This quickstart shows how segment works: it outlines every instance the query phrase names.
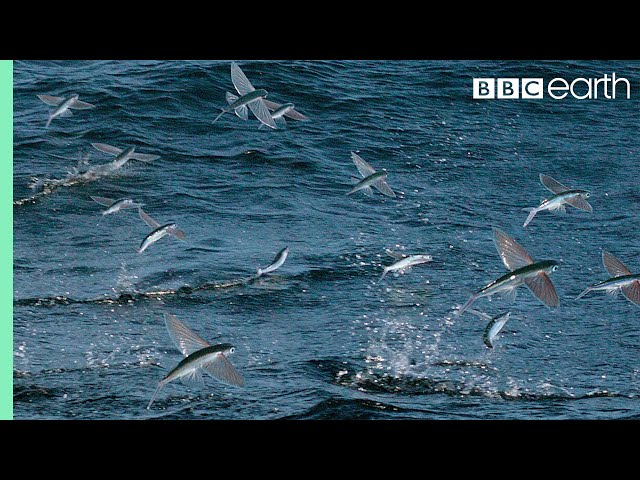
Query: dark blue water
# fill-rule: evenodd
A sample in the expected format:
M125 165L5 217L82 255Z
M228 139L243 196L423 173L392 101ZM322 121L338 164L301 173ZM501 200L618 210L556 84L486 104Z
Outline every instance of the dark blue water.
M638 84L640 62L238 61L256 88L266 88L273 102L293 102L310 122L289 121L286 130L259 129L255 117L246 122L229 113L211 125L232 86L228 61L96 62L16 62L14 66L14 315L14 414L16 418L202 419L349 418L384 419L601 419L637 417L640 413L640 308L622 297L596 293L574 300L587 285L609 278L599 259L604 247L639 273L640 168ZM561 268L551 276L561 299L559 308L547 309L522 286L514 303L498 297L478 300L474 307L492 315L509 310L513 315L490 351L482 342L485 321L471 314L456 316L454 311L470 294L506 272L493 245L491 226L500 227L518 240L535 259L557 259ZM472 77L597 77L614 72L632 80L632 99L585 101L473 101ZM144 410L159 380L182 359L164 327L163 312L174 314L211 343L232 342L238 349L230 359L247 380L243 390L208 379L204 388L174 382L161 391L151 411ZM541 171L572 187L591 190L592 215L570 208L565 216L542 212L523 230L524 208L536 206L548 193L537 180ZM101 208L89 195L138 199L158 222L176 221L187 235L186 243L167 236L140 255L135 250L149 230L132 209L100 219ZM114 159L91 148L91 141L162 155L152 164L131 161L113 175L70 185L76 171ZM350 158L351 150L389 173L388 181L399 197L346 195L357 172ZM45 129L48 108L35 94L65 95L75 92L98 107L55 120ZM434 261L378 283L383 266L393 262L385 248L433 255ZM290 246L289 259L278 271L250 283L234 282L269 264L283 246ZM51 186L31 201L33 176Z

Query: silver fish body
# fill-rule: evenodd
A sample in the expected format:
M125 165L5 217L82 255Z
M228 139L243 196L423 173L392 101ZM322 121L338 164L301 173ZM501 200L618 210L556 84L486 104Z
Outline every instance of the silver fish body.
M52 120L57 117L64 114L69 110L70 106L77 100L79 96L75 94L69 97L64 101L50 114L45 127L48 127Z
M576 299L582 298L583 296L592 291L605 291L609 293L614 293L621 289L632 285L636 282L640 281L640 274L634 274L619 277L615 277L595 284L589 287L580 294Z
M483 335L483 340L485 344L488 348L494 348L494 341L496 337L510 318L511 312L505 312L507 313L500 314L490 320L485 329Z
M112 204L104 211L102 213L103 216L116 213L124 209L133 208L137 208L142 206L142 204L138 203L131 199L126 198L124 199L117 200Z
M280 118L281 118L294 109L295 105L292 103L287 103L282 105L276 109L271 113L272 117L274 120Z
M289 247L285 247L278 253L271 264L263 269L259 268L257 270L257 275L258 277L263 275L274 271L284 264L288 256L289 251Z
M158 227L148 234L142 241L138 250L138 254L144 252L148 247L162 238L167 235L171 234L175 235L175 230L177 230L177 223L169 223Z
M432 261L434 259L429 255L417 254L415 255L410 255L399 260L391 265L384 267L382 277L381 275L380 281L386 276L388 272L399 271L403 271L417 265L427 263Z
M385 171L380 171L372 174L364 178L355 185L346 195L350 195L360 190L368 188L376 183L380 180L385 178L389 173Z

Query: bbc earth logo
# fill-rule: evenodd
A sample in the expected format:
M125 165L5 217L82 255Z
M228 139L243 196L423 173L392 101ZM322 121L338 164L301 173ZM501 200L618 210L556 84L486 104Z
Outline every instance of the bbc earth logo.
M600 78L576 78L570 81L558 77L547 82L542 78L473 78L473 99L542 99L546 95L556 100L572 97L578 100L611 99L622 98L631 99L631 84L626 78L618 77L614 71L611 75L605 74Z

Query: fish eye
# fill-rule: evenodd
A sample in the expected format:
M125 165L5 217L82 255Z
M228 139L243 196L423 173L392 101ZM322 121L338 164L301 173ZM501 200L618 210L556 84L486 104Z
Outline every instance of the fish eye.
M557 265L554 265L552 269L552 271L555 271L553 272L557 271L558 267Z
M234 353L235 351L235 347L231 347L229 351L230 353Z
M586 198L589 198L590 197L590 193L588 191L585 195Z

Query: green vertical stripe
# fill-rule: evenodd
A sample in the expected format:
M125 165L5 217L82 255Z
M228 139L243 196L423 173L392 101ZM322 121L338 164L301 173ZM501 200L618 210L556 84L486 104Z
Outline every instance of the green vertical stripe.
M4 207L0 208L0 229L2 236L0 243L0 259L2 263L0 278L0 420L12 419L13 415L13 278L13 131L13 61L0 59L0 193Z

